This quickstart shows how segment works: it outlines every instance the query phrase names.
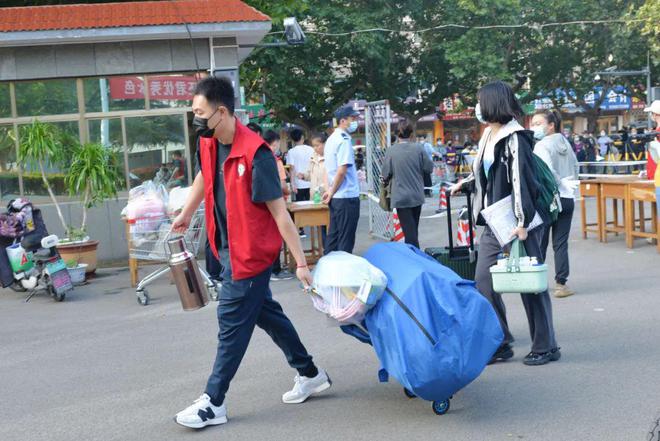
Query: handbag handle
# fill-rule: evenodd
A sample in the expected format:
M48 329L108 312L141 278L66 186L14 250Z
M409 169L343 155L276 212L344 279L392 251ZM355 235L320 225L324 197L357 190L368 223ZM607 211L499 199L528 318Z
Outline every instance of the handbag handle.
M524 244L517 238L512 242L511 251L509 257L507 261L507 272L520 272L520 256L526 256L526 252L524 248Z

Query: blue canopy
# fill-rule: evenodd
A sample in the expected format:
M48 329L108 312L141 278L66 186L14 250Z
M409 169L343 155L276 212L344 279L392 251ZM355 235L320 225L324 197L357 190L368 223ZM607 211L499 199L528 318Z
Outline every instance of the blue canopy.
M426 400L433 401L446 399L478 377L503 340L503 334L497 317L491 305L476 289L473 282L464 280L450 269L444 266L414 247L399 243L381 243L370 248L364 257L372 264L382 270L388 276L388 291L366 317L366 323L373 346L384 370L416 395Z

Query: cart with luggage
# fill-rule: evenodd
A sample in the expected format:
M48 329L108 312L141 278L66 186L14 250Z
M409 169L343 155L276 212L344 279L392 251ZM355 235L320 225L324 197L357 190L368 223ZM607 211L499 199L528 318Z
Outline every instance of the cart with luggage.
M148 306L150 299L147 286L162 276L170 272L170 268L167 263L171 255L167 242L173 236L172 229L173 216L166 214L152 216L147 216L128 220L130 236L129 241L129 254L131 258L144 261L151 261L155 263L164 263L161 267L150 273L139 282L136 288L137 303ZM204 208L202 206L194 213L188 229L183 235L186 249L196 256L206 237L205 230ZM215 283L209 276L207 272L200 268L200 272L206 284L210 298L215 301L218 297Z
M402 385L405 395L410 398L417 397L431 402L433 411L438 415L444 415L450 408L450 401L454 394L479 376L501 343L504 335L492 305L476 289L473 282L462 278L453 271L411 245L393 242L373 245L363 258L387 278L381 296L374 296L372 287L380 285L379 277L369 278L369 271L359 289L348 290L344 287L316 286L324 280L330 280L332 274L341 274L335 267L325 275L321 274L323 259L334 257L332 253L321 260L315 276L315 287L333 292L334 297L323 307L318 306L319 298L314 299L315 307L338 321L342 331L373 347L380 363L379 378L383 383L392 377ZM349 272L360 264L351 262L344 271ZM346 295L342 304L337 299L337 295ZM361 300L364 305L355 305L356 299Z

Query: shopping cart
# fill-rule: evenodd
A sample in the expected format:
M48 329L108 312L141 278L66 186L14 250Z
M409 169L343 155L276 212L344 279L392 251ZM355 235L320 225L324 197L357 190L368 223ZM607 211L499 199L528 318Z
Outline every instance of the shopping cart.
M164 263L166 264L148 275L139 282L136 289L137 301L142 305L148 305L150 298L146 286L171 270L167 264L171 254L167 244L169 238L180 235L171 231L172 223L175 218L165 215L147 216L129 220L129 257L140 260ZM204 208L200 207L193 216L189 228L183 235L186 247L196 257L205 239L205 227ZM204 279L211 299L215 301L218 297L215 283L209 276L207 272L200 268L200 273Z

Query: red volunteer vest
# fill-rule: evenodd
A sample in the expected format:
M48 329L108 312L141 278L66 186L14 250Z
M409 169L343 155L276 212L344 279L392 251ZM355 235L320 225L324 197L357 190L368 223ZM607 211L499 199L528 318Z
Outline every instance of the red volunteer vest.
M236 120L236 129L230 153L223 167L223 172L226 198L227 224L229 247L229 253L233 280L240 280L258 275L270 267L279 256L282 240L275 221L265 203L253 203L252 198L252 163L257 150L266 143L260 137ZM217 228L214 215L214 178L217 172L217 139L200 137L200 149L201 169L204 180L205 198L205 215L209 244L215 256L219 255L215 240Z
M647 153L647 179L653 181L654 179L655 173L657 166L657 165L653 160L650 154Z
M653 181L654 179L655 174L657 166L658 166L652 158L650 153L647 150L647 179ZM656 141L660 142L660 135L656 136Z

